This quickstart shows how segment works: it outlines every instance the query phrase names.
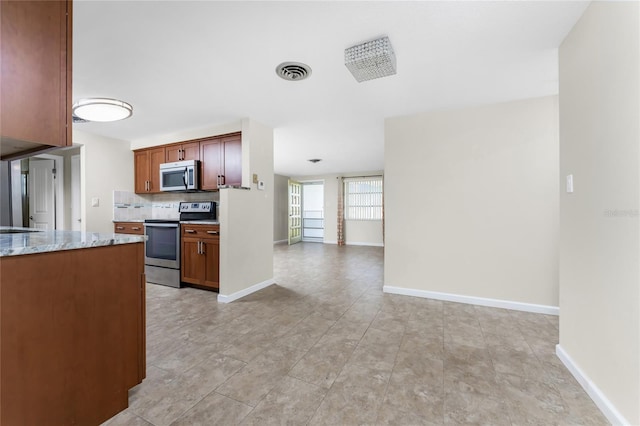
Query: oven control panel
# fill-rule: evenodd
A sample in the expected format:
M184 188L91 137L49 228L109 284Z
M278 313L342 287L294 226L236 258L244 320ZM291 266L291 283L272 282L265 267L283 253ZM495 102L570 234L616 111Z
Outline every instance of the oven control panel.
M215 202L208 201L206 202L181 202L179 206L179 213L208 213L214 210L214 206Z

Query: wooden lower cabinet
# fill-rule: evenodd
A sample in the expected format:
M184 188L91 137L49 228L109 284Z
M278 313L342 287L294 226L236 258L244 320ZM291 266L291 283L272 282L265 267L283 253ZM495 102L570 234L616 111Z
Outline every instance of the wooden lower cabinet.
M182 224L181 236L181 280L183 283L206 289L219 291L219 225L194 225Z
M145 298L144 243L135 243L14 256L0 257L0 266L2 273L0 307L2 341L0 371L1 406L0 425L99 425L128 407L128 390L141 382L145 376Z
M144 235L144 227L143 223L137 222L114 222L114 233L127 234Z

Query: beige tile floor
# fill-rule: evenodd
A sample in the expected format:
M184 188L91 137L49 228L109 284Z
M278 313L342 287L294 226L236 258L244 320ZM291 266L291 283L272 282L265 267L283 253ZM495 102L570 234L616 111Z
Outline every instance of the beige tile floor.
M188 288L176 289L152 285L147 287L148 355L147 379L130 392L130 407L109 421L108 425L264 425L268 424L311 425L391 424L396 425L484 424L499 425L604 425L607 421L554 354L558 336L558 317L386 294L382 293L383 249L370 247L342 247L309 243L292 246L275 246L274 270L277 284L231 304L217 304L216 294Z

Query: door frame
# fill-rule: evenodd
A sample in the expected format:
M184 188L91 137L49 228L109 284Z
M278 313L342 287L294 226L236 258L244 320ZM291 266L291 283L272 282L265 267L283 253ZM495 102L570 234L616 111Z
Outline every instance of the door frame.
M311 242L316 242L323 243L325 238L325 179L314 179L312 180L307 180L299 181L302 187L301 192L301 196L302 200L301 203L302 225L302 241ZM322 207L323 225L323 235L321 239L317 238L311 238L307 237L305 240L304 233L304 207L305 203L304 196L304 185L322 185L323 195Z
M71 230L83 230L82 211L82 180L81 176L82 162L81 153L70 155L70 164L71 168L69 173L70 179L69 185L70 193L70 226ZM77 178L77 206L74 206L74 188ZM74 164L77 160L77 175L74 171ZM77 213L78 218L75 224L74 222L74 213ZM74 212L75 208L77 208L77 212Z
M64 208L65 204L64 199L64 157L62 156L50 154L39 154L34 156L31 158L49 159L54 160L55 174L54 192L55 214L55 229L60 230L65 229L65 216Z

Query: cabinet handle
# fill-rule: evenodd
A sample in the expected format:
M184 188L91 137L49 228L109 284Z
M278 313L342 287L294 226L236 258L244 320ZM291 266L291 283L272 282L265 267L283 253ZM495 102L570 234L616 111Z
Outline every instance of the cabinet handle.
M185 229L184 232L187 233L194 233L197 231L189 229Z
M219 231L207 231L207 234L218 235L219 233Z
M116 226L116 230L123 230L126 229L122 226Z
M223 185L227 184L225 183L226 181L225 175L221 175L222 186Z
M136 231L141 229L139 228L141 227L132 227L132 230L136 230Z
M204 255L205 253L204 249L205 247L204 242L200 242L200 245L201 249L200 254Z
M182 149L180 149L178 150L179 154L179 160L184 160L184 150Z

